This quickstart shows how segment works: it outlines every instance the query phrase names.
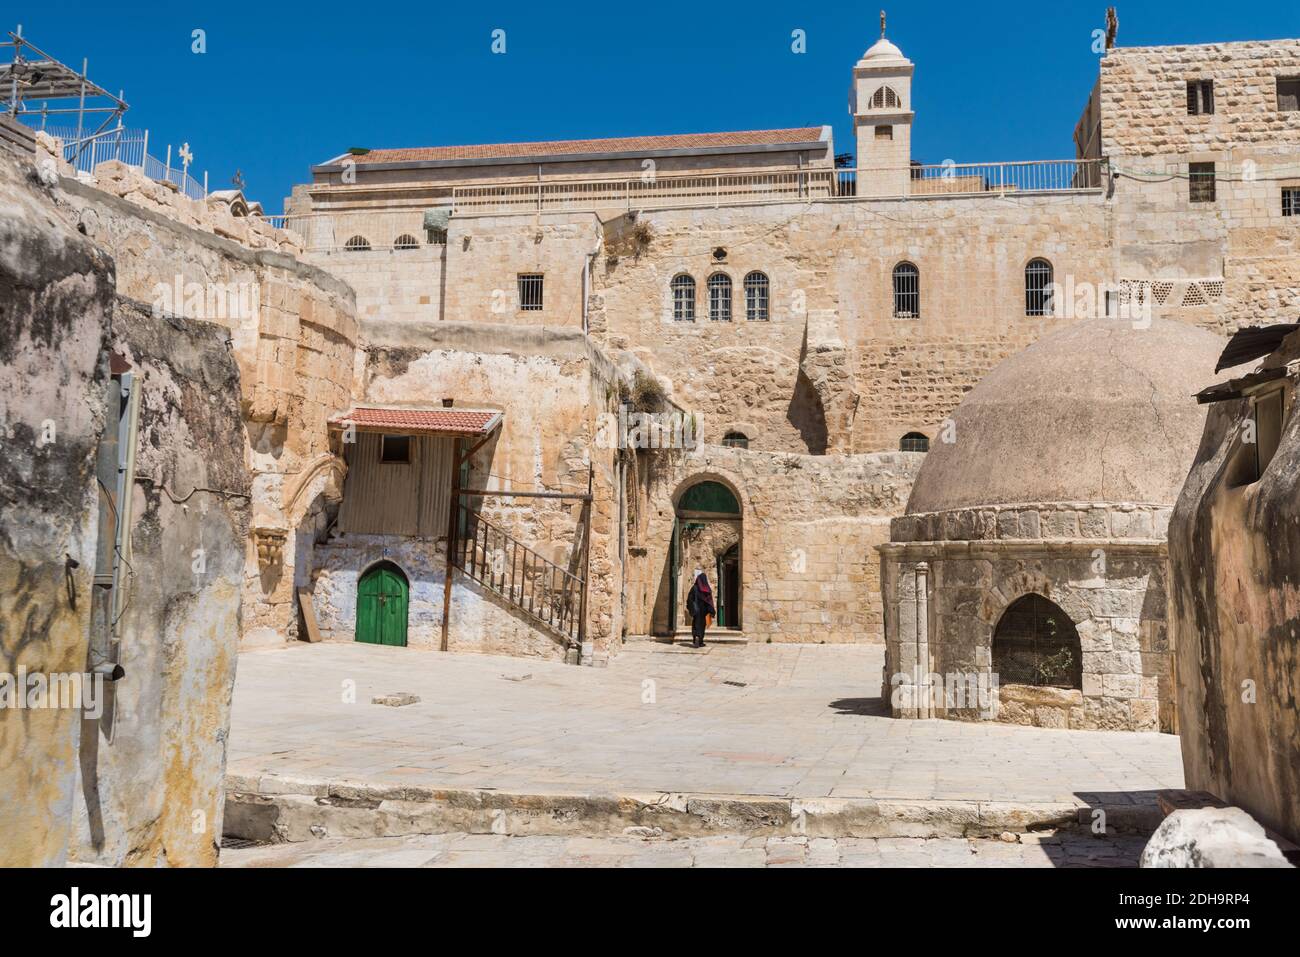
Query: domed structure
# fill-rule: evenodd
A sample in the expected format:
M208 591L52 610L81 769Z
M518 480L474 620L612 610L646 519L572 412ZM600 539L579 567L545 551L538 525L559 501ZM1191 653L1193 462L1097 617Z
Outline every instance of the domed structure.
M917 477L906 514L995 505L1062 502L1124 502L1173 505L1197 450L1205 411L1187 399L1206 385L1204 369L1213 368L1224 341L1211 333L1182 322L1154 318L1148 328L1135 328L1131 322L1105 318L1079 322L1058 330L998 365L963 399L945 427L952 440L935 442Z
M1166 609L1168 519L1200 442L1205 410L1191 401L1222 349L1223 339L1187 324L1157 319L1137 329L1130 321L1099 319L1070 324L999 364L971 391L941 428L916 479L906 513L891 523L891 542L879 547L886 636L886 688L895 716L1007 721L1048 727L1164 731L1175 730Z
M862 59L866 61L889 58L894 59L905 59L901 50L889 40L882 36L872 47L867 50Z

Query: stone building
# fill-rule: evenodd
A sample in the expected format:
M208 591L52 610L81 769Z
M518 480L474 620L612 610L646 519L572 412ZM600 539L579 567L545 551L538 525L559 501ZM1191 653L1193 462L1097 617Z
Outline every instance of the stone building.
M917 467L965 395L1001 362L1053 331L1102 315L1174 320L1223 334L1246 322L1279 320L1300 305L1289 204L1299 183L1282 175L1300 140L1300 113L1291 108L1290 78L1300 74L1300 41L1108 50L1074 136L1074 158L1032 163L928 164L912 155L913 90L926 76L884 36L851 69L857 167L837 167L828 127L575 141L354 150L319 165L290 198L285 225L303 238L306 258L354 287L365 371L353 401L436 410L443 401L502 412L501 434L477 452L468 483L483 491L572 492L593 475L590 557L603 582L590 596L591 655L614 653L625 638L672 634L682 623L675 599L695 561L684 557L680 500L703 481L727 487L739 510L724 569L737 578L734 602L745 638L763 641L880 641L885 637L876 548L906 503ZM679 411L702 423L697 448L660 451L594 448L598 421L624 407L638 374L663 396L660 411ZM484 496L470 510L566 569L584 562L580 508ZM342 639L355 629L355 577L365 571L339 532L303 584L321 589L325 631ZM420 553L424 568L402 568L419 598L421 643L440 627L445 541L408 539L371 545ZM483 602L466 596L463 646L561 651L546 641L485 639ZM571 359L550 358L563 340Z
M890 543L881 547L886 626L884 693L895 716L988 719L1050 727L1172 731L1176 729L1170 632L1165 611L1168 583L1167 532L1170 512L1199 442L1203 415L1185 399L1194 390L1198 372L1223 346L1218 336L1182 323L1155 319L1148 328L1104 317L1070 325L998 365L958 406L916 477L905 515L893 521Z
M1296 417L1296 378L1300 363L1300 324L1288 323L1240 333L1217 365L1232 368L1234 379L1202 391L1197 398L1209 408L1204 434L1170 523L1170 625L1181 638L1175 650L1180 736L1187 785L1245 809L1259 822L1295 842L1300 840L1300 732L1296 704L1300 697L1300 663L1297 659L1298 608L1295 583L1300 561L1297 479L1300 474L1300 417ZM1210 380L1218 367L1206 364L1202 374ZM1262 358L1253 369L1242 364Z

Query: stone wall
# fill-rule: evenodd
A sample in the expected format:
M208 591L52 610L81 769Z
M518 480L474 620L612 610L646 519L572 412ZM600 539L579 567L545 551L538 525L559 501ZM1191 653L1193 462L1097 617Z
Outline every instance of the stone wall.
M1300 718L1300 655L1297 651L1300 609L1294 578L1300 562L1297 477L1300 473L1300 416L1296 415L1297 395L1293 370L1283 381L1288 414L1278 450L1258 481L1245 483L1234 476L1234 463L1255 450L1242 443L1243 423L1251 414L1249 399L1211 405L1203 440L1171 520L1169 544L1171 570L1170 621L1178 635L1177 664L1180 733L1187 788L1209 791L1295 842L1300 840ZM1300 338L1293 334L1263 365L1274 369L1300 359Z
M297 634L298 618L292 583L296 530L322 496L337 501L343 468L328 446L327 417L348 407L352 388L357 331L354 294L348 286L323 271L278 251L249 248L132 202L65 178L60 191L79 226L115 258L118 294L168 314L210 322L226 330L240 374L240 403L245 425L247 461L253 475L254 535L247 544L244 630L251 641L279 641ZM259 559L257 534L274 546Z
M1295 155L1300 145L1300 111L1279 111L1275 78L1300 76L1300 40L1114 49L1103 59L1100 86L1104 148L1115 173L1115 243L1118 275L1135 294L1150 297L1156 314L1200 324L1223 334L1245 325L1288 321L1300 307L1300 219L1282 216L1281 189L1300 187ZM1213 202L1192 202L1189 193L1189 163L1212 162L1217 172ZM1185 83L1194 80L1213 80L1215 106L1212 115L1188 115Z
M616 408L620 393L618 368L579 331L493 324L377 322L363 324L367 361L357 386L357 402L439 407L445 397L454 399L457 408L505 409L501 432L472 457L468 487L481 489L586 493L589 465L594 466L591 541L588 656L604 656L622 630L620 504L619 450L598 442L599 414ZM489 497L475 503L484 516L550 561L577 571L584 509L578 501ZM377 558L371 543L344 533L317 547L314 587L322 597L317 608L324 629L336 637L351 636L354 628L356 577ZM524 634L507 606L469 584L454 593L450 643L479 650L516 648L518 653L549 654L554 640L544 632ZM419 578L426 597L437 582L437 599L421 597L420 626L411 643L424 643L435 614L440 628L444 542L393 537L383 543L394 553L408 555L416 571L406 570L413 583Z
M0 652L0 672L11 681L21 670L40 675L82 674L86 668L99 511L95 467L96 450L104 425L104 397L109 368L104 360L113 302L113 263L100 249L53 213L53 196L36 184L35 170L0 149L0 325L0 420L5 450L0 457ZM4 767L0 799L0 866L57 866L65 862L72 826L82 712L74 708L16 709L11 697L18 689L7 679L5 707L0 708L0 766Z
M137 375L141 389L135 484L117 655L126 675L116 683L102 719L83 722L80 749L81 780L76 797L76 860L112 866L214 866L217 861L223 803L221 793L241 619L241 594L250 510L250 480L245 464L238 367L226 344L227 331L214 323L155 316L128 301L119 301L114 318L113 351Z
M1077 690L1009 685L1000 677L995 706L934 697L934 716L971 720L989 719L1045 727L1153 731L1175 731L1170 637L1165 612L1167 570L1164 539L1170 509L1152 506L1061 503L1052 505L994 507L909 515L894 520L890 544L881 547L887 627L884 696L892 698L895 717L918 717L907 696L915 693L916 675L962 676L986 681L993 672L993 637L1006 608L1023 596L1035 593L1058 605L1079 632L1082 684ZM926 581L925 609L927 660L918 661L919 587Z
M643 467L639 481L646 494L638 526L629 530L628 635L669 634L669 549L677 500L695 483L706 480L719 481L733 491L741 505L741 618L745 635L754 642L880 642L884 636L875 546L889 539L889 518L901 511L922 456L914 453L843 456L811 456L747 451L705 445L691 452L661 453Z
M250 492L241 424L239 371L222 326L153 312L113 290L122 274L91 228L85 190L47 175L37 190L32 167L0 156L0 203L13 212L4 221L3 295L5 384L0 399L7 446L1 563L0 636L4 674L81 675L104 663L122 666L116 680L83 679L88 697L56 708L0 709L0 755L7 769L0 804L4 864L60 864L68 860L115 865L213 865L221 826L221 785L238 638ZM104 509L94 462L104 431L109 368L133 373L140 418L130 499L114 630L100 602L110 589L96 585L98 540L115 532L103 526Z
M640 216L654 236L639 256L605 260L597 269L590 326L617 347L634 350L672 385L675 402L706 415L706 441L716 442L732 427L749 431L751 448L818 454L828 451L863 452L895 450L902 436L914 430L932 436L966 391L993 365L1074 316L1053 320L1025 318L1024 268L1036 256L1051 260L1057 281L1100 285L1110 276L1110 212L1101 195L1089 195L796 204L648 212ZM921 319L894 319L892 269L906 259L920 269ZM818 339L838 341L848 369L837 382L823 387L809 361ZM770 320L747 322L742 281L752 270L766 273L770 286ZM734 318L728 323L709 321L707 280L718 271L732 277ZM696 321L674 322L670 282L680 272L693 276L697 287ZM726 250L725 262L714 260L718 248Z

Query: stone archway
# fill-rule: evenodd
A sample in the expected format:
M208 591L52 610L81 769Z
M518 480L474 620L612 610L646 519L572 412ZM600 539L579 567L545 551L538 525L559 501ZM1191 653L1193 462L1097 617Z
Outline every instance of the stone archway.
M685 598L697 571L703 571L713 586L719 613L716 626L731 631L742 630L744 619L743 579L743 508L740 496L730 483L714 475L698 475L682 483L673 498L674 520L666 557L668 592L666 634L690 629L684 608Z

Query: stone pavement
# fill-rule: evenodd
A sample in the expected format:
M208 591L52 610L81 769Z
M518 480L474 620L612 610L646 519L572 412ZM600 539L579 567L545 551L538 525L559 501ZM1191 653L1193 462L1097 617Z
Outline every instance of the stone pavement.
M221 867L884 867L1136 867L1145 842L1143 838L1117 837L1102 839L1084 835L1023 835L1016 844L995 840L882 838L878 839L727 836L676 840L647 840L625 837L511 837L493 834L440 834L366 839L332 839L244 848L222 848Z
M878 693L884 654L881 646L785 645L713 646L701 651L640 641L629 645L602 670L525 659L435 652L351 643L300 644L241 654L234 698L228 773L246 783L269 775L302 779L530 793L646 791L793 797L1022 802L1150 803L1156 790L1183 787L1178 739L1170 735L1038 729L997 724L896 720L887 717ZM371 704L373 695L410 692L422 700L405 708ZM354 682L355 704L344 701Z

